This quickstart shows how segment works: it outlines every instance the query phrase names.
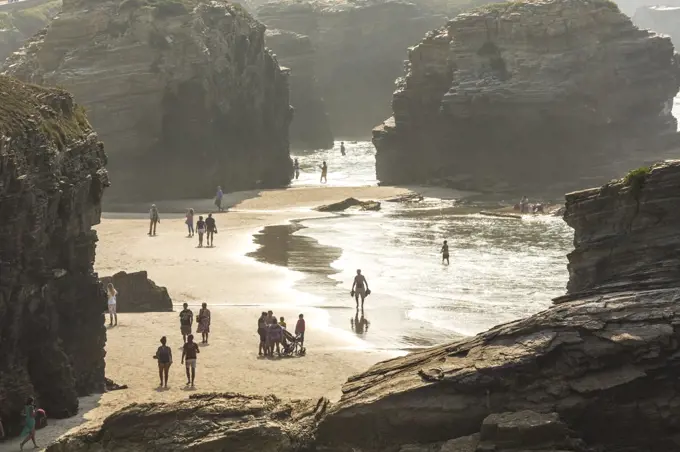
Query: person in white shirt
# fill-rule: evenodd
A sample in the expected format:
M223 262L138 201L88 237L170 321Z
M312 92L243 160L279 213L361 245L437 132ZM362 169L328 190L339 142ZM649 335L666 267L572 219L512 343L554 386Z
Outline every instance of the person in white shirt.
M117 292L112 283L108 283L107 288L108 304L108 308L110 319L110 326L114 326L114 318L116 327L117 325L116 298Z

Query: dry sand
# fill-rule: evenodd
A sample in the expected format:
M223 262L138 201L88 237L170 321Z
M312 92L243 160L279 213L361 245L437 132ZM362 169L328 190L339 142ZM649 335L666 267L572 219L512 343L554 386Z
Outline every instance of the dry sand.
M295 219L322 216L311 207L338 201L351 196L364 200L389 198L407 193L405 189L386 187L323 187L238 193L227 195L226 204L233 207L229 212L216 214L218 232L214 248L197 248L197 237L187 239L183 216L175 215L164 216L164 212L182 212L185 207L194 207L197 215L212 209L212 200L158 202L161 218L156 237L147 236L148 222L146 214L110 214L96 227L99 237L95 267L101 277L122 271L147 270L151 279L168 289L177 309L181 303L187 302L196 315L200 302L207 302L212 313L210 344L202 347L198 362L195 391L227 391L275 395L289 398L326 397L337 399L340 395L340 387L350 375L363 371L372 364L395 355L384 351L372 351L359 339L348 334L328 329L324 312L306 309L307 330L306 337L307 355L303 357L269 360L257 358L257 318L262 310L272 309L277 316L285 316L290 329L294 324L300 311L294 305L304 295L294 289L296 275L288 270L257 262L243 255L255 249L250 236L266 225L280 224ZM186 397L193 391L185 387L184 367L180 363L182 339L179 330L178 312L167 313L119 314L118 326L108 329L106 368L107 377L130 388L81 399L81 412L73 418L58 421L50 420L50 425L37 433L39 445L46 445L69 430L95 426L111 413L133 402L170 401ZM167 335L174 357L168 390L160 390L156 361L152 358L162 335ZM0 444L0 451L18 450L18 439ZM148 206L126 205L115 208L143 212Z

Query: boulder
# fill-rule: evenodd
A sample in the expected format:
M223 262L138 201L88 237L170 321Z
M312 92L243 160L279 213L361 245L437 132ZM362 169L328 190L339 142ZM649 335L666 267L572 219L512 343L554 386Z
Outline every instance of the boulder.
M433 180L454 188L485 192L517 192L544 197L602 183L635 167L674 155L680 144L676 120L671 114L672 101L680 85L680 66L670 39L638 28L609 0L532 0L488 5L454 17L444 27L429 33L420 43L410 49L404 78L398 79L392 102L393 115L373 130L377 177L384 184L423 183Z
M97 233L91 228L100 222L102 193L109 182L105 166L107 159L103 146L92 129L82 108L75 104L70 94L60 89L48 89L26 84L0 75L0 416L9 436L19 434L22 409L28 396L36 397L38 405L52 417L67 417L77 413L79 396L103 390L106 332L102 313L106 308L106 297L93 270Z
M130 273L122 271L110 277L104 277L100 279L103 288L106 288L107 284L112 283L118 292L117 299L117 312L169 312L173 310L173 304L166 288L157 286L152 280L148 279L146 271L141 271Z
M173 403L155 403L133 404L110 416L96 430L65 437L47 448L47 452L89 452L114 451L138 452L161 451L167 452L184 451L274 452L297 452L310 442L313 424L326 408L327 400L283 402L272 396L263 397L232 394L196 394L185 400Z
M266 32L266 45L275 53L280 64L288 68L292 68L289 78L290 82L290 100L295 112L290 128L290 140L292 148L301 149L321 149L333 147L333 138L325 103L321 95L315 71L316 50L307 36L289 31L273 29Z
M5 72L30 83L66 87L84 105L107 147L110 158L109 169L116 181L107 199L142 200L203 197L212 195L219 184L225 191L287 185L292 175L292 162L289 156L288 129L292 117L287 75L264 45L265 26L252 18L239 4L222 0L212 1L173 0L160 2L149 0L64 0L62 13L45 29L5 62Z
M370 210L375 211L380 210L380 202L372 201L361 201L357 199L351 197L345 199L345 200L330 204L317 207L315 210L323 212L338 212L346 210L352 207L359 207L363 210Z
M352 1L304 0L292 2L287 0L276 0L258 6L256 16L269 27L294 32L308 37L316 50L314 60L320 96L324 101L333 134L338 137L364 139L369 136L371 127L388 114L394 80L402 71L406 49L426 32L443 21L443 17L417 4L402 0L366 0ZM305 60L291 61L288 52L278 51L279 57L287 61L294 75L301 65L303 69L309 63ZM307 105L293 103L297 114L309 119L313 113Z
M0 63L17 50L36 33L48 25L51 20L61 11L62 0L22 0L22 1L11 3L0 4Z

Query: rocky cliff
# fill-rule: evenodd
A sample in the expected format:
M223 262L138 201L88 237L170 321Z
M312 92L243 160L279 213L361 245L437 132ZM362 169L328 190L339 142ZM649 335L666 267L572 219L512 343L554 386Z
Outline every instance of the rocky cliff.
M671 102L680 85L680 67L670 39L640 30L608 0L550 0L500 3L458 15L443 28L432 32L410 51L405 77L400 79L392 100L393 116L373 130L378 178L382 183L429 182L488 192L510 191L562 193L582 187L603 183L627 170L669 155L678 148L677 123L670 113Z
M36 33L45 27L61 10L62 0L51 0L47 1L37 0L22 0L24 1L8 4L0 5L0 62L4 61L13 52L17 50Z
M276 60L264 47L265 28L237 4L224 1L180 0L159 2L143 0L65 0L61 14L50 26L5 63L7 73L33 83L62 86L73 92L76 99L85 105L92 122L106 144L110 159L109 169L116 182L108 196L143 199L210 196L218 184L228 190L287 184L293 171L289 155L288 130L292 115L289 102L287 74L280 69Z
M299 149L310 149L331 148L333 144L333 138L325 103L322 97L315 72L316 52L308 36L288 31L274 29L266 31L266 44L276 55L281 65L287 68L294 68L289 76L290 92L290 100L295 112L290 128L290 135L291 147Z
M642 6L637 9L632 17L633 21L638 27L667 35L671 38L676 46L680 43L680 1L671 1L665 3L677 3L673 6Z
M279 0L259 6L256 16L269 27L293 32L308 36L316 49L316 71L321 97L325 100L333 135L344 138L366 138L372 125L384 118L389 112L389 100L394 88L394 80L402 71L407 47L444 19L413 3L400 0L368 0L341 2L318 0L302 0L298 1ZM293 103L297 114L304 115L304 108ZM278 52L281 58L287 58L287 52ZM294 74L297 66L290 62L290 66Z
M36 396L39 404L53 417L73 416L78 408L78 396L104 389L104 348L106 337L102 314L106 308L106 299L93 268L97 236L90 226L99 223L101 210L100 203L104 189L107 185L106 156L81 107L74 104L72 97L63 90L37 88L0 75L0 417L11 434L17 434L21 411L27 396Z
M117 312L169 312L173 310L173 304L166 288L157 286L154 282L148 278L146 271L141 271L129 273L122 271L108 277L102 277L100 280L103 287L106 288L107 284L112 283L118 293L116 300L117 304Z

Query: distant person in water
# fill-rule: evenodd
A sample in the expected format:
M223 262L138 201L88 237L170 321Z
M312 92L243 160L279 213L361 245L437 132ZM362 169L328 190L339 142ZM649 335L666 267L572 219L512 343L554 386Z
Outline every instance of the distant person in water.
M186 215L186 220L185 222L188 228L188 236L186 237L193 237L194 235L194 208L189 208Z
M524 196L523 196L520 202L520 212L523 213L527 213L529 209L529 202L528 197Z
M203 238L206 231L206 223L203 219L203 216L199 216L199 219L196 224L196 230L198 234L199 239L199 243L198 247L203 247Z
M110 326L114 326L114 318L115 320L115 326L117 326L117 299L116 299L118 292L114 287L112 283L107 283L107 300L108 310L110 318Z
M346 155L345 146L344 147L344 142L341 142L340 151L341 151L341 155L344 156Z
M351 296L354 296L355 298L357 310L359 309L359 298L361 298L361 309L363 310L364 306L364 302L365 298L370 292L366 278L362 274L360 269L357 270L357 275L355 276L351 292Z
M181 333L183 337L183 341L185 344L187 340L187 336L191 334L192 330L193 318L193 312L188 308L188 304L184 302L183 306L183 310L179 313Z
M441 250L442 258L442 262L443 264L445 260L448 266L449 264L449 249L448 245L447 240L444 240Z
M160 219L159 215L158 210L155 204L152 204L151 208L149 212L150 224L149 232L148 235L151 236L155 236L156 234L156 227L159 222L160 224Z
M202 303L202 307L199 311L197 318L198 323L197 332L202 334L202 344L208 344L208 337L210 332L211 316L211 312L207 307L207 303Z
M214 236L217 232L216 224L215 220L210 213L206 219L205 223L207 235L207 245L212 248L213 244Z
M159 387L163 387L167 388L169 369L172 363L172 355L171 348L166 345L167 341L166 337L164 335L160 340L161 344L156 353L154 357L158 363L160 383Z
M190 385L193 387L194 385L196 369L197 355L200 351L199 347L193 340L194 336L190 334L187 338L187 342L185 343L183 347L181 363L185 365L187 380L186 386Z
M323 161L323 163L320 167L321 171L320 183L327 183L327 173L328 169L326 161Z
M218 185L215 200L215 204L218 209L219 212L223 211L222 205L223 195L224 195L220 185L219 187Z
M295 158L294 161L294 176L296 180L299 178L300 170L299 162L297 158Z

